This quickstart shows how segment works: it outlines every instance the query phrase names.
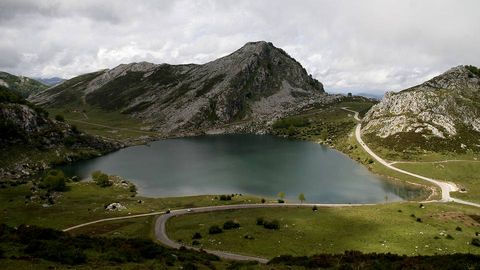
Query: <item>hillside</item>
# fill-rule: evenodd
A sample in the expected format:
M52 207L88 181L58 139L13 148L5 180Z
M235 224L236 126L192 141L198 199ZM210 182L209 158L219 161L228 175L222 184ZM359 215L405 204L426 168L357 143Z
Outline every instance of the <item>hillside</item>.
M299 63L285 52L269 43L261 41L248 43L238 50L224 57L202 65L190 64L183 65L155 64L145 62L120 65L114 68L81 75L33 96L28 100L47 108L62 108L79 111L99 108L105 112L117 111L142 121L146 129L157 131L163 134L176 136L193 134L210 133L237 132L241 131L263 133L277 119L305 109L319 103L326 103L336 97L324 93L323 85L311 77Z
M480 153L480 74L474 66L457 66L438 76L417 86L396 93L388 92L379 104L373 106L365 116L363 121L362 132L369 141L398 152L415 149L419 150L461 152L471 151Z
M48 112L27 102L15 93L0 87L0 179L7 181L29 175L58 163L68 162L77 159L90 157L112 151L121 147L118 143L107 141L101 138L84 134L75 127L58 120L53 120L48 117Z
M48 86L40 82L30 78L22 76L17 76L4 72L0 72L0 87L8 89L15 92L21 96L25 98L34 93L40 92L48 87Z

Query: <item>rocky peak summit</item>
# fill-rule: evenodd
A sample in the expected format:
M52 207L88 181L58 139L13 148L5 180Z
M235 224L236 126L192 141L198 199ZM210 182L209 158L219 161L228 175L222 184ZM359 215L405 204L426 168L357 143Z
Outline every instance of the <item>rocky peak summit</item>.
M330 97L324 93L323 85L315 79L294 59L284 51L265 41L250 42L228 55L202 65L193 64L177 65L162 64L158 65L146 62L125 64L113 68L79 76L30 98L32 102L49 107L72 107L76 110L82 110L88 107L97 107L109 111L115 110L136 118L152 129L168 135L208 132L213 129L225 132L242 130L248 132L261 132L268 128L275 119L297 112L316 103L323 103Z
M459 65L461 66L454 67L448 70L442 74L435 77L419 85L405 90L406 91L411 90L432 89L439 89L462 90L468 89L471 90L480 90L480 78L479 74L472 72L472 66Z

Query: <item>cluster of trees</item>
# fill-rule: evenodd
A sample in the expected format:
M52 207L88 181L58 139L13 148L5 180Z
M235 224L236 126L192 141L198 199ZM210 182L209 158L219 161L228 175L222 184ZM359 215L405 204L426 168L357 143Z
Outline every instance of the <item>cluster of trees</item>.
M63 171L59 170L52 169L47 172L42 178L39 187L42 188L46 189L49 191L66 191L67 189L67 184L66 186L67 179L64 174Z
M278 203L283 203L285 202L284 198L285 200L285 193L283 192L279 192L277 195L278 199ZM302 204L305 200L306 202L306 198L304 194L304 193L300 193L298 196L298 199Z

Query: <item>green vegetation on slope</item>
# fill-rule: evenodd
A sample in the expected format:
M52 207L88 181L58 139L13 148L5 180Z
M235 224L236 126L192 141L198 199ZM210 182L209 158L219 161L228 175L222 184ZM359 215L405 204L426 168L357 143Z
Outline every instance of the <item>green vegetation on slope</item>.
M281 119L274 123L272 133L273 135L282 136L290 138L315 141L324 143L335 147L337 145L343 142L348 136L356 125L356 121L352 118L350 113L340 108L347 107L360 112L365 112L375 103L371 100L357 97L345 97L342 101L335 104L305 112L302 114Z
M236 253L261 256L271 258L283 254L298 256L311 255L319 253L342 253L348 250L358 250L364 252L390 252L398 254L413 255L451 254L459 252L480 254L480 248L469 244L479 230L480 223L474 219L480 214L479 209L450 204L427 204L422 207L417 203L397 203L383 205L354 207L330 208L318 207L317 211L307 208L287 208L247 209L205 213L197 213L171 218L167 224L168 235L172 239L192 246L192 237L197 231L204 237L196 239L198 247L235 252ZM214 225L220 225L229 220L240 223L240 227L217 234L208 234L208 228ZM256 224L259 217L269 220L278 220L280 224L279 230L269 230Z
M0 83L0 87L4 87L13 92L14 92L24 98L28 97L30 94L34 93L39 92L47 88L47 86L33 79L21 76L17 76L4 72L0 72L0 80L4 82ZM2 84L6 83L6 85Z

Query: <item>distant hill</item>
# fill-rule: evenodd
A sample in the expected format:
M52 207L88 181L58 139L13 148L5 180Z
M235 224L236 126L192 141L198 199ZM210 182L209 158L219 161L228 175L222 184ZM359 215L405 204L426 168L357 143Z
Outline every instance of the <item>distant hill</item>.
M61 78L57 77L54 77L50 78L33 78L36 80L44 84L45 85L49 86L53 86L61 83L65 81L66 79Z
M474 66L457 66L438 76L421 84L397 93L387 92L385 96L380 103L372 107L366 115L363 121L362 132L372 140L397 151L414 148L432 150L463 151L471 150L480 152L480 71Z
M8 89L15 92L21 96L25 98L33 93L37 93L49 87L48 86L40 82L30 78L22 76L18 76L3 72L0 71L0 87Z
M324 92L323 85L306 72L304 68L284 51L267 42L261 41L248 43L238 50L224 57L202 65L190 64L181 65L155 64L145 62L120 65L114 68L81 75L29 98L31 102L50 108L64 108L78 110L87 110L93 107L108 111L118 111L136 118L155 130L167 135L199 134L205 132L264 132L265 128L272 124L273 120L302 110L317 103L328 102L332 97Z

